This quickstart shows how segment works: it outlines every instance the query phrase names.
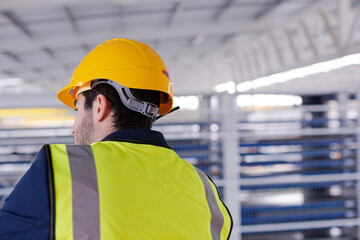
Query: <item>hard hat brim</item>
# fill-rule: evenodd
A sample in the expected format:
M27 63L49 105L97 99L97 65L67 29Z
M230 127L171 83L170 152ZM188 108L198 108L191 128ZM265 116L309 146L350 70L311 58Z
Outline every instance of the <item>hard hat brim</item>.
M173 92L173 85L170 81L170 85L168 80L164 79L163 84L159 80L156 86L149 84L149 81L144 81L140 82L142 79L157 78L157 79L166 77L165 75L159 74L155 72L144 74L144 72L132 71L132 77L139 81L133 81L134 83L127 87L131 88L138 89L143 89L144 85L148 84L147 89L149 89L161 92L163 94L160 100L159 113L161 115L165 115L171 110L173 102L172 94ZM93 80L100 79L105 79L114 80L114 78L119 77L120 73L126 75L130 73L124 73L124 69L118 73L110 72L105 72L97 77L89 75L90 76L82 76L92 80L79 81L76 85L70 83L60 90L57 94L57 98L66 105L73 109L76 109L75 103L76 97L76 88L80 87L85 84ZM158 76L150 76L153 75L160 75ZM122 82L118 80L117 82Z

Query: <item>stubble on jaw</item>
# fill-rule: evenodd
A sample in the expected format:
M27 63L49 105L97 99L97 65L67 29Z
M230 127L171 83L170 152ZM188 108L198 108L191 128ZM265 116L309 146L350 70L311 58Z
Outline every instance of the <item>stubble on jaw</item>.
M86 113L84 117L80 123L78 128L74 134L74 144L77 145L88 145L92 143L93 143L94 135L94 126L92 118L92 111L86 111Z

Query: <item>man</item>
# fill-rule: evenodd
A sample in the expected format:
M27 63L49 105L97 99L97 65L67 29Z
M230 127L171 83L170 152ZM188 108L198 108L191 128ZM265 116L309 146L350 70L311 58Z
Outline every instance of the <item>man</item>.
M0 212L0 239L4 240L79 239L99 240L110 239L229 239L232 223L230 214L220 199L215 186L203 172L179 158L166 142L161 133L150 130L158 115L166 115L172 109L172 96L173 86L164 64L160 58L149 46L133 40L125 39L113 39L100 44L86 56L75 70L71 82L58 92L58 98L64 103L77 111L72 131L75 145L45 145L38 154L34 163L7 199L3 208Z

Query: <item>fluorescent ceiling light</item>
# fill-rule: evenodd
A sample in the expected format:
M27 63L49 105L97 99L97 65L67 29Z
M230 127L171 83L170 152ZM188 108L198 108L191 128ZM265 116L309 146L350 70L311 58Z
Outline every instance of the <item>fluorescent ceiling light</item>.
M204 34L200 34L198 35L193 39L192 44L193 46L197 46L201 44L205 39L205 35Z
M245 92L249 90L271 85L277 83L281 83L319 73L329 72L329 71L341 68L352 65L356 65L360 64L360 54L353 54L347 56L327 61L314 64L308 66L287 71L255 79L256 80L248 81L244 82L237 85L237 91L241 92Z
M219 93L223 92L227 92L226 91L231 94L235 93L236 89L236 85L234 81L229 81L218 85L214 87L214 90Z
M0 88L2 87L13 86L17 86L22 84L23 82L24 81L20 78L8 78L4 79L0 79Z
M195 110L199 108L199 98L196 96L179 96L175 97L174 95L173 99L174 103L173 105L175 106L179 106L181 108L179 109L190 110Z
M279 106L298 106L302 104L302 99L300 96L290 95L286 95L264 94L255 94L251 95L247 94L241 94L243 95L238 95L236 101L238 106L241 107L267 107L272 106L270 107Z

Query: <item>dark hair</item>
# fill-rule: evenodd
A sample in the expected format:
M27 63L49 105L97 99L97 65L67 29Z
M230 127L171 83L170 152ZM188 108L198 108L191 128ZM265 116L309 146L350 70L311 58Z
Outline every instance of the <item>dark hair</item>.
M95 86L95 87L88 91L83 92L85 99L85 109L92 109L94 100L96 99L97 95L101 94L104 95L109 102L114 113L112 117L114 118L113 122L116 129L125 129L136 128L151 129L152 125L152 119L132 110L128 109L122 102L118 93L113 87L107 84L99 84ZM132 94L139 100L146 101L154 104L159 107L160 103L160 92L151 90L130 89Z

